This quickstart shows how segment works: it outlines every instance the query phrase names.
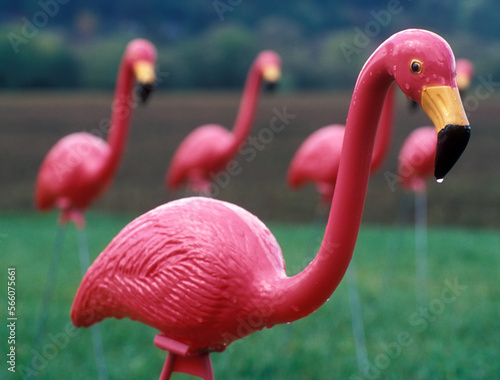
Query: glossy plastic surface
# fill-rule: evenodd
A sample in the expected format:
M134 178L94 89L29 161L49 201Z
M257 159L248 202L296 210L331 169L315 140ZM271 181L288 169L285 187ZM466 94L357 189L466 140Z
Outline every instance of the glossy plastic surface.
M376 130L387 92L395 79L405 94L418 102L424 86L443 85L455 87L455 65L453 55L447 43L434 33L418 30L407 30L392 36L377 49L363 67L354 90L347 121L335 192L323 241L315 258L304 270L292 277L287 276L281 250L272 234L258 218L237 206L226 202L196 197L173 201L150 211L133 221L120 232L89 268L76 294L71 313L72 322L77 326L88 326L109 317L134 319L158 329L165 336L188 347L187 353L206 353L223 350L232 342L263 328L304 318L320 307L331 295L343 277L351 259L359 230L369 177ZM417 58L426 63L420 74L410 72L412 60Z

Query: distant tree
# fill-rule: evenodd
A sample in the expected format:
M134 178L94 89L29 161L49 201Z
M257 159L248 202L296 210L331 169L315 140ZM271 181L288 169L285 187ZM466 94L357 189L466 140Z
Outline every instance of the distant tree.
M78 85L80 77L78 63L64 38L58 34L42 30L33 38L25 39L22 45L16 47L12 36L23 36L18 25L5 27L0 30L0 55L2 62L0 66L0 86L5 87L74 87Z
M183 78L184 83L189 87L212 88L240 88L243 84L248 70L258 51L258 47L254 35L244 28L236 25L225 25L210 30L199 39L193 40L179 46L179 52L172 63L172 80L179 85L179 76Z

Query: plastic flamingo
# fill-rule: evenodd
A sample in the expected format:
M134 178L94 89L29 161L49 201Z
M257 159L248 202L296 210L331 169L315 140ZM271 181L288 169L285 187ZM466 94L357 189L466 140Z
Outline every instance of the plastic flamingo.
M85 228L84 212L96 198L102 194L110 184L121 160L128 132L134 98L133 86L136 81L140 85L139 96L144 103L154 84L155 76L156 50L149 41L138 39L130 42L125 51L120 65L112 110L111 125L107 142L94 135L83 132L71 134L58 141L49 152L42 163L36 182L35 199L36 206L41 212L56 208L60 208L59 228L57 233L42 300L41 310L35 340L35 349L40 343L54 287L64 235L68 222L73 221L78 229L79 251L82 276L90 265ZM92 335L100 379L106 379L99 329L93 328Z
M337 178L345 130L345 126L336 124L320 128L304 140L293 157L287 173L287 183L292 189L296 189L308 183L315 183L320 196L320 201L318 205L314 225L319 221L323 222L332 198ZM371 164L371 172L376 171L381 167L387 155L389 149L394 121L395 85L392 85L389 91L383 107L376 136ZM368 362L366 348L359 296L356 279L355 268L353 259L347 273L349 297L354 337L356 345L357 360L360 373L364 372Z
M189 134L181 144L174 155L166 177L166 186L175 189L187 181L190 190L195 194L209 194L214 175L223 170L232 157L235 156L241 144L247 137L252 126L262 81L267 81L272 87L280 79L281 65L280 57L274 51L263 51L257 56L250 69L247 77L244 90L237 117L232 132L216 124L209 124L199 127Z
M49 151L42 164L37 177L35 199L37 208L42 211L49 210L56 207L62 210L60 221L63 225L71 220L80 228L84 226L84 212L106 189L110 185L120 162L124 150L132 111L134 78L142 87L140 95L143 102L152 88L155 77L154 67L156 60L156 51L153 45L146 40L138 39L128 44L120 66L115 94L111 119L111 126L107 142L92 134L83 132L71 134L63 138Z
M457 86L460 92L465 91L468 89L472 81L474 74L474 65L468 60L463 58L457 60L456 65L456 70L457 74L456 78Z
M321 306L338 286L350 262L359 230L367 188L377 124L388 89L394 80L407 96L419 102L434 122L440 136L435 167L435 176L440 179L449 171L466 147L470 132L455 82L455 62L451 49L442 38L430 32L419 30L407 30L394 35L383 43L372 55L362 69L354 90L348 117L337 182L324 239L315 258L303 271L292 277L287 277L281 249L272 234L258 218L236 205L208 198L194 197L170 202L146 213L133 221L120 232L89 268L76 294L71 313L72 322L77 326L89 326L108 317L128 317L158 329L161 333L155 340L157 345L170 352L161 379L168 379L173 371L184 372L213 380L209 353L223 350L232 342L260 329L306 317Z
M327 205L331 202L337 178L345 130L345 126L336 124L320 128L309 136L299 147L292 160L287 173L287 183L292 189L296 189L308 183L315 183L323 204ZM386 158L390 143L392 132L394 116L394 106L395 88L392 86L386 99L382 112L376 138L371 167L372 172L378 170Z
M421 127L416 129L407 137L402 146L398 158L398 178L402 187L413 192L426 192L426 181L431 177L433 173L436 150L436 143L437 137L436 130L431 127Z

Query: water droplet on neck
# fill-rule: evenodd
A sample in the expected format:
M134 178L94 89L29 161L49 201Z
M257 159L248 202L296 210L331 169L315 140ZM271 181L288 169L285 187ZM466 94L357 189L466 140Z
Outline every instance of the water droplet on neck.
M436 182L439 183L443 183L444 179L445 178L439 178L441 179L436 179Z

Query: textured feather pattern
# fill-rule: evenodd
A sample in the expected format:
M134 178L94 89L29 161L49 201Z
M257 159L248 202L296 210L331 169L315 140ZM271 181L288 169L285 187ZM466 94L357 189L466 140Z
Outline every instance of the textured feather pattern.
M261 221L243 209L225 202L204 198L187 198L161 206L139 217L124 228L94 262L83 279L74 301L71 316L75 326L88 326L108 317L128 317L156 328L166 336L189 345L192 350L222 350L229 343L264 327L270 327L267 317L270 313L273 296L267 283L286 276L283 258L278 244L270 232Z

